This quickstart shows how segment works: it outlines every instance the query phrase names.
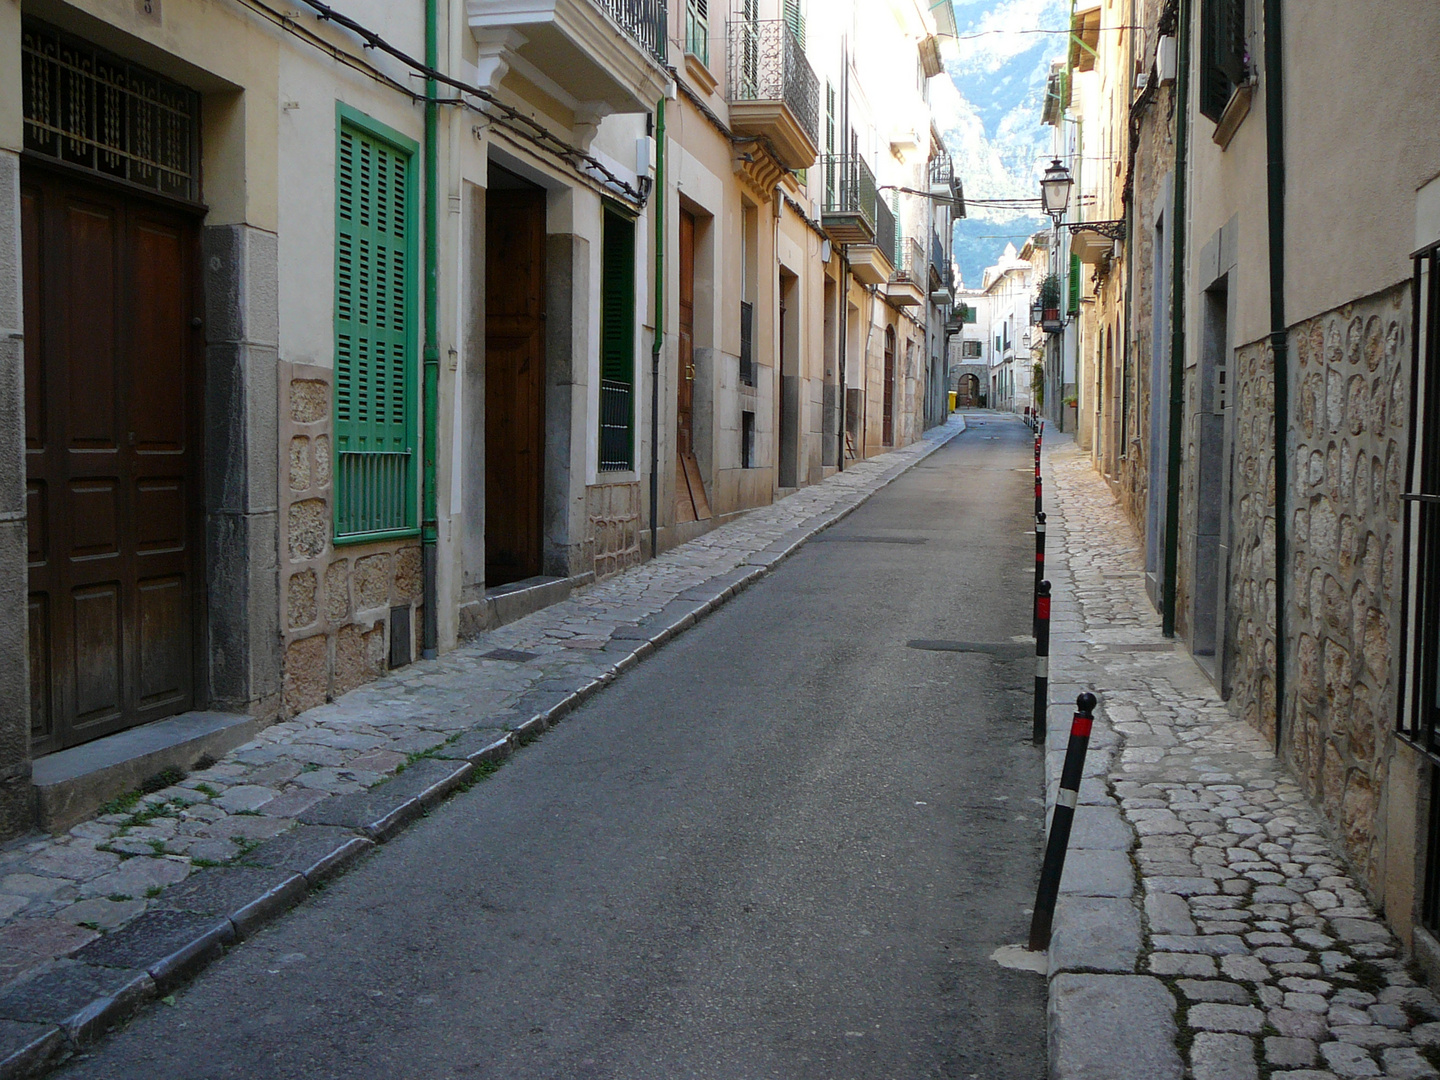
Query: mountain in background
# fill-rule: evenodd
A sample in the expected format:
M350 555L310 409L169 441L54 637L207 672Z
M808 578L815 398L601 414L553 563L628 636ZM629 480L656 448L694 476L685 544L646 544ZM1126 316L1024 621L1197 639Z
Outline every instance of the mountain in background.
M1051 61L1064 57L1065 34L983 33L998 30L1063 30L1069 22L1069 6L1058 0L954 0L960 35L958 53L946 61L951 82L936 81L933 100L936 122L952 155L968 200L995 198L1037 198L1042 167L1051 155L1053 129L1040 125L1040 113ZM996 263L1008 241L1020 249L1026 237L1049 225L1045 217L972 205L954 228L954 255L966 287L978 287L985 267Z

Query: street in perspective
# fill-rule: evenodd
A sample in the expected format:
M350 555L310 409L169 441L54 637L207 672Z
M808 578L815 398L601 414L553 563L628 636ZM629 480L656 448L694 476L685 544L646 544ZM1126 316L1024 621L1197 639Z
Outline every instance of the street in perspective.
M509 1080L1440 1080L1440 131L1440 4L1424 0L299 0L0 0L0 1080Z

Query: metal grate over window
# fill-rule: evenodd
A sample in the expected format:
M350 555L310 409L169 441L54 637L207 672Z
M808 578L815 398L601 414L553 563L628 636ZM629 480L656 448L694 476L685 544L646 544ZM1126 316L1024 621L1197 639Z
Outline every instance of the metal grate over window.
M25 150L166 195L196 203L200 197L198 161L198 94L43 23L26 18L22 25L22 76Z

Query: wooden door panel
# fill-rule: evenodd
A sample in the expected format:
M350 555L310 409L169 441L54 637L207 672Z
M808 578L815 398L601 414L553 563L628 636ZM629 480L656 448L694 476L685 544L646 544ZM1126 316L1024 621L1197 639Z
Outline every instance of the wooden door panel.
M66 266L63 294L68 301L64 318L64 378L69 394L63 404L67 444L71 449L100 450L117 448L116 405L117 381L116 270L121 222L119 208L72 201L64 208L64 232L58 239L64 247ZM86 470L84 460L72 462L72 469ZM50 297L41 300L43 310Z
M487 195L486 384L485 400L486 486L485 516L486 582L491 587L540 574L543 560L544 385L544 236L545 204L543 191L495 190Z
M181 575L139 582L137 598L139 631L137 695L140 707L150 709L178 701L184 697L188 681L189 655L186 582Z
M131 196L26 165L22 179L26 306L27 512L29 516L29 634L33 753L46 753L192 706L196 591L192 586L197 462L193 460L196 398L191 353L195 223Z
M178 379L173 358L183 355L187 330L183 248L184 238L179 229L142 218L132 228L130 243L131 322L129 348L129 443L137 455L160 453L181 454L185 451L186 409L186 382L183 371ZM149 471L146 461L136 462L141 471Z
M121 587L119 582L111 581L75 590L72 597L74 657L74 721L77 725L113 719L119 715L122 704L122 670Z

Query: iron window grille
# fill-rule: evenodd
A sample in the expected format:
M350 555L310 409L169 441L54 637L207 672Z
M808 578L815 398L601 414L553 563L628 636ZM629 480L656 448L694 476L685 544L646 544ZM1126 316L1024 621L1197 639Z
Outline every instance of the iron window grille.
M153 192L192 203L199 202L198 95L191 90L41 22L27 18L22 23L22 99L25 150Z
M743 18L731 23L729 29L729 100L733 102L754 101L781 102L787 107L815 145L819 143L819 80L805 55L802 41L784 20L755 21Z
M1412 360L1408 480L1420 489L1402 496L1401 635L1399 658L1400 714L1396 721L1399 733L1427 755L1431 763L1431 796L1421 913L1422 923L1433 931L1440 928L1440 798L1435 793L1440 791L1440 440L1434 433L1440 420L1440 247L1439 243L1415 255L1412 288Z

